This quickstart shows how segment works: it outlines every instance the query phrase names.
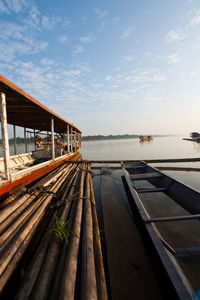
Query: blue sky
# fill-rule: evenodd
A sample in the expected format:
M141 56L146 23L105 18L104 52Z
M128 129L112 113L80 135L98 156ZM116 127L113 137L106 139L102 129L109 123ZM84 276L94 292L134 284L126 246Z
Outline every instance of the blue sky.
M199 113L200 109L200 2L196 0L145 0L141 1L131 0L84 1L44 0L40 1L22 0L0 0L0 73L9 79L45 105L80 128L84 135L105 134L187 134L192 131L200 131Z

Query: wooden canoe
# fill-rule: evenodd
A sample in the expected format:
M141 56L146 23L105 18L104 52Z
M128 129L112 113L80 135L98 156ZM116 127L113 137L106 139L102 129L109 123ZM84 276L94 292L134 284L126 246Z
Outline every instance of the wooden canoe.
M131 163L121 163L124 175L124 183L133 213L137 220L139 220L139 224L145 231L152 245L172 288L177 296L178 299L200 299L194 296L199 293L200 283L198 288L192 285L191 274L186 274L180 265L180 257L182 254L182 259L188 259L188 253L194 264L196 258L196 269L200 253L200 247L182 248L175 248L168 243L159 230L159 226L161 222L174 224L174 222L184 222L183 231L186 227L186 220L198 222L200 218L200 193L197 191L167 175L148 165L142 161ZM165 210L166 216L162 217L154 217L152 218L143 201L144 193L150 197L148 201L155 200L155 195L160 198L163 193L178 203L178 206L181 206L186 213L182 215L169 216L169 213ZM171 226L171 230L173 230L173 226Z

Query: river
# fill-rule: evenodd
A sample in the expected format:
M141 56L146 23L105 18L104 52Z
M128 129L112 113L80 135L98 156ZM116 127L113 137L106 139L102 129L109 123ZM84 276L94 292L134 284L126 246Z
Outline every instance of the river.
M183 140L183 136L169 136L167 137L156 137L151 141L140 142L139 139L129 139L113 140L91 141L86 141L82 142L82 147L81 151L83 159L100 160L143 160L147 159L182 158L191 158L200 157L200 144L194 142ZM200 190L200 172L186 171L164 171L173 177L180 180L196 189ZM163 164L163 165L168 166L176 166L183 167L200 168L200 162L191 162L189 163L179 163L171 164L173 163ZM157 164L157 166L163 166L161 164Z
M191 158L200 157L200 144L189 141L183 140L183 136L169 136L167 137L156 137L151 141L140 142L139 139L128 139L112 140L90 141L82 141L82 147L81 152L83 159L93 160L136 160L173 158ZM196 189L200 190L200 172L170 171L165 171L165 172L191 186ZM200 162L195 162L191 163L187 163L165 164L165 166L180 166L187 167L200 168ZM21 144L17 146L17 150L18 154L25 152L25 145ZM31 151L35 148L33 144L28 144L28 150ZM14 148L11 144L10 149L10 154L13 155L14 153ZM3 155L1 147L0 149L0 156Z

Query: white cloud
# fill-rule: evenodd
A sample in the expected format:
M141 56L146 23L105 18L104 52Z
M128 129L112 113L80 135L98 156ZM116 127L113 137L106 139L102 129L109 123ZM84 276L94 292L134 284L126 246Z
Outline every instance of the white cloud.
M83 47L78 45L77 47L76 45L73 52L76 53L82 53L84 51Z
M8 9L3 2L3 0L0 0L0 13L9 13L9 10Z
M105 80L107 81L111 81L112 80L112 76L108 75L110 76L106 76Z
M190 23L191 27L193 27L199 24L200 22L200 10L198 10L195 12L195 16L191 19Z
M64 44L68 42L68 36L66 35L62 35L58 37L58 41L63 44Z
M168 61L169 63L173 63L173 64L177 63L181 61L181 57L179 53L174 53L168 56Z
M127 27L126 30L125 28L121 36L122 39L127 39L133 32L133 30L134 28L130 26L131 27Z
M51 65L55 63L53 61L46 58L44 58L40 60L41 64L46 65Z
M133 60L133 56L129 55L127 55L126 57L125 55L125 60L129 62Z
M172 31L168 31L170 32L166 35L165 40L170 43L181 40L184 40L185 38L185 34L183 34L180 30L176 31L174 30L170 30Z
M23 10L28 6L28 5L27 1L23 0L0 0L0 12L7 13L13 12L17 13Z
M57 24L61 22L61 19L59 17L55 16L51 16L43 15L41 21L42 25L45 29L49 29L49 30L55 27L56 25Z
M151 56L153 54L149 51L147 51L146 53L145 51L145 56Z
M80 41L84 43L90 43L94 41L95 39L90 35L86 35L88 36L84 36L80 38Z
M120 18L119 17L115 17L114 19L113 17L112 23L114 24L118 24L120 22Z
M199 77L200 71L192 71L189 75L190 78L194 78Z
M97 8L96 7L95 12L99 18L103 18L107 16L107 14L108 14L106 10L103 10L99 8Z

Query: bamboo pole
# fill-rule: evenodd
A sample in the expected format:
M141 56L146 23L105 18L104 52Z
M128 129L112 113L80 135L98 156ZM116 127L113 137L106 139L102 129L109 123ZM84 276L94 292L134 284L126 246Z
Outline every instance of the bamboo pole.
M11 214L27 200L30 196L29 194L26 194L24 195L15 201L9 204L4 208L1 210L0 219L0 224ZM49 180L49 184L54 180L53 175L56 173L61 172L59 173L60 177L63 173L62 170L64 167L65 169L65 165L62 166L61 166L55 170L54 170L49 174L43 178L38 182L32 186L32 189L35 189L42 186L43 184L44 186L48 179ZM62 169L60 169L61 167ZM50 177L50 181L49 179Z
M6 102L6 98L5 94L1 92L0 95L0 113L1 121L2 139L3 146L4 160L4 166L5 178L8 180L10 180L11 176L10 171L10 160L9 147L8 134L7 121Z
M51 202L54 196L49 194L40 206L39 208L28 221L26 225L14 239L13 243L9 243L9 247L3 253L0 258L0 293L5 285L7 281L16 267L27 246L39 223L42 218L43 218L50 208ZM59 179L53 189L54 193L56 193L65 180L65 173Z
M4 249L10 241L15 236L17 231L19 231L21 227L25 224L28 219L32 217L32 216L37 210L41 203L44 198L44 196L42 196L37 199L36 198L34 195L31 200L35 199L34 200L33 202L32 200L29 206L23 213L24 214L19 214L17 219L10 225L5 232L1 234L0 239L0 250Z
M58 262L59 252L61 248L59 243L57 242L59 241L51 241L50 245L49 246L48 252L45 259L45 264L44 262L43 267L40 271L39 277L37 282L39 283L35 286L34 292L32 298L33 300L35 299L39 299L44 300L42 299L47 299L49 295L49 289L50 291L52 281L57 263ZM65 208L62 212L61 215L60 220L63 224L65 222L69 212L70 204L71 206L71 201L65 203ZM74 188L71 188L70 192L69 197L73 195L74 191ZM75 181L76 184L77 179L77 175Z
M17 209L4 220L0 225L0 240L2 239L2 235L4 231L5 231L9 224L13 223L14 220L18 217L20 217L20 215L23 211L27 212L26 209L33 201L36 197L36 194L32 195L27 195L27 200ZM40 192L37 192L37 196L39 193ZM17 218L16 222L18 220Z
M85 189L84 209L83 220L83 227L82 240L81 271L81 299L84 300L91 300L89 299L97 300L97 290L96 281L95 266L94 259L93 236L93 228L92 215L90 197L89 175L88 172L86 176Z
M1 210L0 219L0 223L1 223L21 205L31 196L29 195L25 195L23 196L19 199L18 200L13 202L13 203L8 204L8 206L7 206Z
M92 179L91 175L89 172L90 188L91 197L92 209L93 224L94 240L94 244L95 264L97 286L98 300L107 300L108 298L107 291L105 274L104 270L103 259L101 244L100 238L100 234L98 222L95 200L93 188Z
M49 239L49 232L52 226L55 221L52 217L46 232L43 237L43 239L37 252L37 254L33 260L25 281L18 292L16 299L29 299L32 292L34 296L32 298L38 299L42 299L50 296L49 293L51 283L51 279L54 274L57 260L58 256L58 250L60 250L60 244L56 243ZM67 183L66 188L67 192L72 186L69 195L73 194L74 185L72 183L73 179L75 181L74 184L76 185L77 172L74 173L70 181ZM63 221L62 217L63 214L65 219L67 214L67 207L69 211L69 202L66 202L65 207L62 211L62 208L57 209L57 214L58 216L62 213L60 220ZM72 167L71 172L75 171ZM37 292L33 292L34 288ZM55 277L57 278L59 274ZM39 295L39 298L36 297Z
M76 237L72 237L68 250L68 253L66 261L64 266L63 275L61 286L61 290L60 294L59 299L66 300L70 300L74 299L76 278L77 266L79 247L80 242L81 226L82 215L83 197L84 180L85 176L85 171L83 170L82 169L81 174L79 190L79 196L77 202L77 206L75 218L74 223L73 230L75 233L79 238Z

